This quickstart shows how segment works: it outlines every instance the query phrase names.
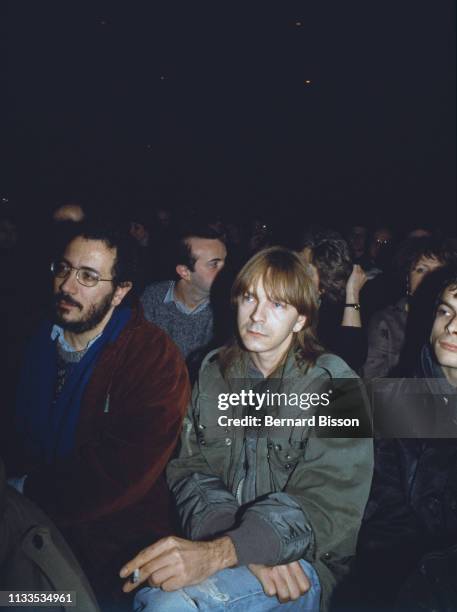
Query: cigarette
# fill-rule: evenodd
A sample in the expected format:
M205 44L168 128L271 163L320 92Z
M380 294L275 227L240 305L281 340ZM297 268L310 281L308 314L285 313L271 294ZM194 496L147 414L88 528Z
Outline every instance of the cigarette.
M140 572L139 568L135 568L131 577L131 582L134 584L138 582L139 582L140 576Z

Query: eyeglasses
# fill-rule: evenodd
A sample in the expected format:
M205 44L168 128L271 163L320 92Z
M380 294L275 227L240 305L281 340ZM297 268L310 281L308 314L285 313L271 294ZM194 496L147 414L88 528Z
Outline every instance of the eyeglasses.
M94 287L101 281L111 282L115 279L106 279L100 278L99 274L95 271L85 267L77 268L63 261L51 263L50 269L53 275L58 278L67 278L73 269L76 271L76 280L82 285L88 287Z

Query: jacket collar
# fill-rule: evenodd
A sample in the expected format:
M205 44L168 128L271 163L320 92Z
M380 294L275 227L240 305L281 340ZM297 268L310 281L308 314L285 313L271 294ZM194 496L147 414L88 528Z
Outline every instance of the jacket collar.
M456 389L447 380L441 367L437 362L430 346L427 342L422 348L420 358L420 368L417 377L428 379L428 385L433 392L447 395L456 394Z

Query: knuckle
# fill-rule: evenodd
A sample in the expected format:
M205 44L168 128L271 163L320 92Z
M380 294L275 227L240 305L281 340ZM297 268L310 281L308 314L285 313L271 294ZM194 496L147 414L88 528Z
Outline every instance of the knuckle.
M171 552L171 557L172 561L178 565L183 565L183 559L181 554L180 551L176 550L173 550L172 554Z
M178 547L178 543L176 537L174 536L169 536L164 539L164 543L167 549L173 549Z

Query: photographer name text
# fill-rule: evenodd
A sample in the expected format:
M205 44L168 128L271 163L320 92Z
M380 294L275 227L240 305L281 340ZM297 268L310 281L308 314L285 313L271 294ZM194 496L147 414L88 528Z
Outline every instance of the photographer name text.
M326 415L314 415L302 418L276 417L270 415L256 416L249 415L239 418L232 418L225 415L218 416L218 425L225 428L230 427L302 427L341 427L360 428L360 420L356 418L338 418Z

